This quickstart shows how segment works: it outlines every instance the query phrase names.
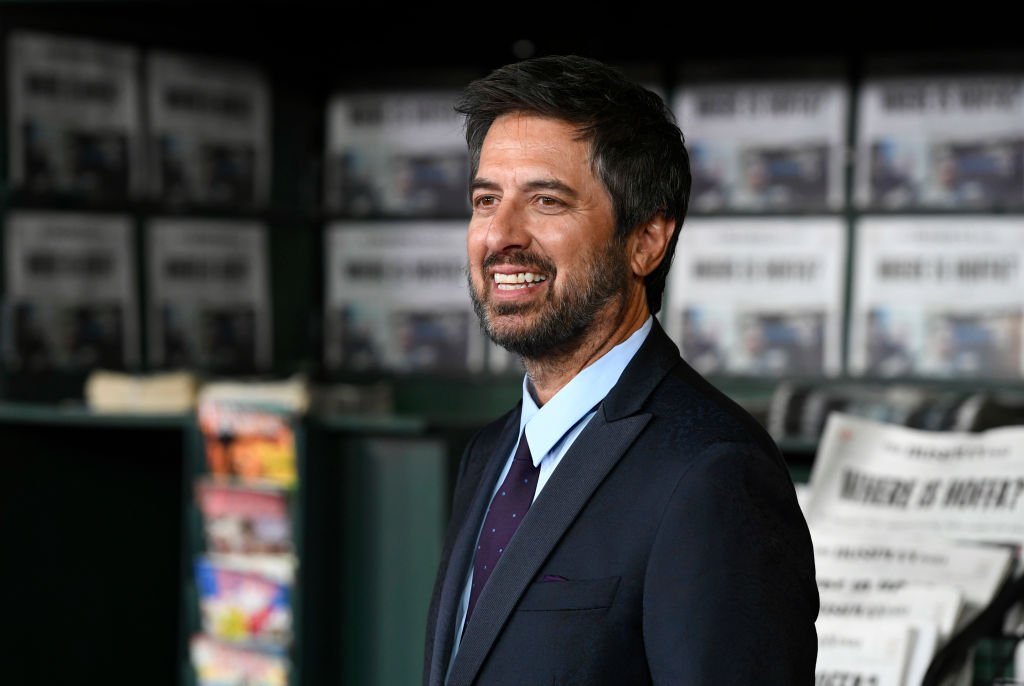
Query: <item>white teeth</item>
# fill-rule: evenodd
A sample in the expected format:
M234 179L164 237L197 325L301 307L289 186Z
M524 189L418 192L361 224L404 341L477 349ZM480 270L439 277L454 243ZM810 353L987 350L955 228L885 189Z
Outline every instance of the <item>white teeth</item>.
M538 283L546 280L546 276L540 274L529 272L523 272L514 274L508 274L494 273L494 282L497 284L529 284Z

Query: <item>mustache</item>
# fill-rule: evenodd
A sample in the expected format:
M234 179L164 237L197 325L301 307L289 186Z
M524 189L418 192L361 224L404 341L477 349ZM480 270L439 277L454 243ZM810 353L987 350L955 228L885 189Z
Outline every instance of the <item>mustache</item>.
M538 272L549 275L553 275L557 269L552 261L534 253L524 251L513 253L494 253L487 256L482 263L482 268L486 270L494 266L513 264L524 268L530 271Z

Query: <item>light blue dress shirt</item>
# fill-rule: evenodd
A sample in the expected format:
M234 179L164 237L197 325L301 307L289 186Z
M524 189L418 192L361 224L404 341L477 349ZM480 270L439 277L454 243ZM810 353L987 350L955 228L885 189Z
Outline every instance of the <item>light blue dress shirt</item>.
M529 379L524 375L522 407L519 436L526 435L534 465L540 468L534 501L565 454L596 412L597 406L617 382L623 371L644 342L652 327L653 317L648 317L645 323L629 337L579 373L544 405L538 407L529 388ZM473 569L471 563L456 616L456 633L449 670L460 645L472 583ZM509 471L518 441L512 448L502 472L493 486L492 497Z

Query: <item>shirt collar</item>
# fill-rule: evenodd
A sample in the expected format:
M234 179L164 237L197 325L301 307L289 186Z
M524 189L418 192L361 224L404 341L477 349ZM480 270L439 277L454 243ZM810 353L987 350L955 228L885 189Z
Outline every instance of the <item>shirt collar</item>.
M649 316L643 325L627 339L613 348L593 363L581 371L561 389L542 407L538 407L529 389L529 379L524 374L520 436L525 430L534 465L538 466L543 459L565 434L593 409L607 394L615 384L646 338L652 327L653 316Z

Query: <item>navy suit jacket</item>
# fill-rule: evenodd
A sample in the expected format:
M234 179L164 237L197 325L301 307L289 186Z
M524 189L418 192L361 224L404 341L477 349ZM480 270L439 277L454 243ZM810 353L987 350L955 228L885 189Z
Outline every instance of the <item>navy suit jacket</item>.
M756 421L688 366L657 321L648 338L564 457L527 513L480 596L452 668L449 686L622 685L656 684L718 686L729 684L794 686L813 684L817 645L814 623L819 609L811 541L787 467L775 444ZM427 627L424 685L443 685L453 644L456 612L478 532L495 482L519 432L518 406L474 436L462 458Z

